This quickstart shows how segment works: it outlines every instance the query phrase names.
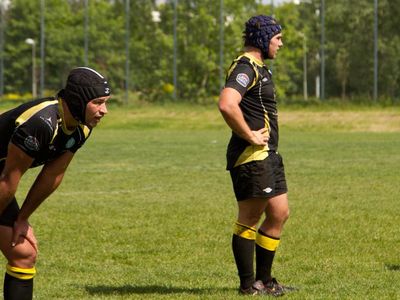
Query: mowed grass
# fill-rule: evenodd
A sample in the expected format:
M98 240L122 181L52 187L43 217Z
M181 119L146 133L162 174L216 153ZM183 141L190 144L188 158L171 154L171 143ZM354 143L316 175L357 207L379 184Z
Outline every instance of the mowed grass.
M238 280L230 246L233 223L236 217L236 205L231 188L229 173L225 171L225 151L230 133L215 107L166 105L125 108L111 107L107 117L76 156L61 186L38 210L31 218L40 246L35 283L35 299L242 299L237 294ZM286 225L274 265L274 275L284 283L298 287L299 291L286 295L286 299L400 299L399 283L400 279L400 204L399 200L400 164L399 109L373 109L365 111L301 111L282 110L281 115L281 138L280 151L284 158L289 188L291 216ZM20 203L37 170L31 170L23 181L18 195ZM366 126L377 123L381 126Z

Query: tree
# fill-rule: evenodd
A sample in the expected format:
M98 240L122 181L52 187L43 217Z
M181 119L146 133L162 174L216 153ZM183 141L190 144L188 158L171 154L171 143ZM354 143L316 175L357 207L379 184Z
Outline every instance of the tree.
M25 43L26 38L30 38L34 39L36 43L39 41L39 23L35 21L39 19L39 3L35 1L23 0L13 0L8 11L7 25L5 33L4 62L4 86L5 92L14 92L18 91L22 93L30 92L32 84L31 72L27 71L32 68L31 46Z
M129 87L139 98L150 101L161 101L172 98L174 37L173 32L174 10L173 0L167 0L161 4L156 4L156 0L130 0L130 26L126 32L126 0L90 0L88 10L88 64L108 76L115 93L124 91L126 78L125 65L130 64ZM373 85L373 3L369 0L349 1L348 0L326 1L325 37L326 97L371 97ZM220 89L220 7L220 0L179 0L177 10L178 15L177 30L177 88L179 100L201 103L217 99ZM274 14L283 27L283 48L279 53L276 61L265 61L273 70L279 100L300 96L303 91L303 36L307 37L307 51L309 90L312 91L314 79L320 72L319 52L321 27L318 12L321 0L303 0L299 4L287 3L274 7ZM62 88L69 69L84 64L85 18L85 0L45 0L45 88L53 92ZM31 92L31 46L25 43L26 38L33 38L39 46L40 28L40 1L24 0L13 0L6 16L4 56L4 72L5 92ZM400 39L399 26L400 0L379 0L379 95L396 98L400 97ZM227 69L234 58L242 51L243 43L242 34L245 22L255 14L272 14L271 5L258 0L223 0L224 12L223 69ZM155 22L151 16L154 10L160 11L161 21ZM126 38L129 32L129 57L126 57Z

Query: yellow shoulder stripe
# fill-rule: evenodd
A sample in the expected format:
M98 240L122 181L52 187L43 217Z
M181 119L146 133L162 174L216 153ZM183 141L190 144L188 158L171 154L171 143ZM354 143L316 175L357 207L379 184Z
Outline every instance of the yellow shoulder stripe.
M86 126L82 124L80 124L81 129L82 128L85 138L85 139L88 138L88 137L90 133L90 129Z
M57 100L54 100L50 101L46 101L32 107L27 110L20 115L16 120L16 126L18 126L24 123L36 113L41 110L48 106L55 104L59 103L58 102Z
M249 53L245 53L241 55L241 57L245 57L249 59L252 64L254 63L255 64L261 67L265 66L264 65L264 63L256 58L250 54Z
M257 67L258 66L263 66L262 62L258 61L257 59L246 53L243 54L239 56L234 60L227 73L227 79L237 65L239 61L242 57L244 57L248 58L251 65L254 71L255 75L252 84L246 89L249 90L258 82L259 77L259 73Z

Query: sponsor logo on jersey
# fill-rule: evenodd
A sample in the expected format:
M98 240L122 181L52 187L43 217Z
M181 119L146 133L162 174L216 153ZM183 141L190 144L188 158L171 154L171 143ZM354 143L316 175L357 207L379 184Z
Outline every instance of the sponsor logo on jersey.
M239 73L236 78L236 80L241 86L246 87L248 86L250 80L249 79L248 75L244 73Z
M75 144L75 140L72 136L67 142L65 145L66 149L68 149L74 146Z
M25 147L30 150L37 151L39 150L39 143L35 136L27 136L29 137L25 138L24 143Z
M40 119L45 122L48 127L50 127L51 130L53 130L52 124L52 120L51 117L46 118L42 116L40 116Z

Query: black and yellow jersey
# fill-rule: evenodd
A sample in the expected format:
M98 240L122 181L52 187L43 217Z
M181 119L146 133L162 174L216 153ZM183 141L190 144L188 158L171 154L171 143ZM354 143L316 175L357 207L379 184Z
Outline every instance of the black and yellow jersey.
M252 161L265 159L268 155L268 151L276 151L278 147L279 132L278 127L278 116L274 85L272 79L272 74L264 63L245 53L237 57L233 62L227 73L225 88L232 88L238 91L242 95L242 99L239 105L243 114L244 118L251 130L258 130L265 127L268 128L270 138L266 146L255 146L243 139L233 132L227 150L227 168L228 170L239 165Z
M35 167L46 163L53 160L67 151L76 152L85 142L91 132L89 128L83 125L79 125L72 131L66 128L64 121L61 99L51 98L44 98L25 103L0 115L0 162L6 158L8 145L11 142L22 150L28 155L34 159L31 167Z

